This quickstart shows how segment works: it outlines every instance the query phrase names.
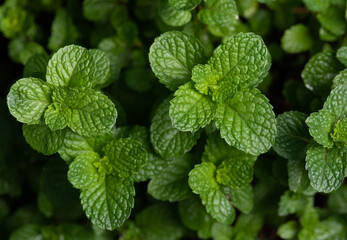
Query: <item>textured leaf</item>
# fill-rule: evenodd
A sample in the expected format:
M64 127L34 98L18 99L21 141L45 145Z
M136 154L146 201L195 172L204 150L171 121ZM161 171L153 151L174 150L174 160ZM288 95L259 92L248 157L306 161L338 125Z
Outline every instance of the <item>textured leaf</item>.
M340 84L332 90L325 103L324 104L323 109L330 112L331 113L335 116L336 122L338 119L342 119L347 117L347 97L346 99L347 93L347 84Z
M306 168L308 172L312 187L318 191L321 192L327 193L337 189L341 184L345 176L344 174L345 166L345 161L343 158L343 154L337 148L328 149L316 144L309 147L307 152L306 161Z
M184 155L170 161L168 165L157 175L152 178L148 185L148 193L157 199L164 201L168 201L172 202L176 201L180 201L187 198L191 195L191 190L188 184L188 174L193 167L193 158L188 155Z
M284 32L284 34L281 40L282 47L285 52L290 53L298 53L303 52L308 50L312 47L313 43L313 40L309 32L309 30L305 25L301 24L297 24L292 26Z
M114 140L107 144L103 149L105 156L109 162L111 168L113 173L114 172L120 177L130 177L132 173L136 172L142 166L146 163L147 159L147 155L146 151L142 148L142 144L135 140L128 138L124 138L122 139Z
M193 68L192 75L192 79L195 83L194 87L202 94L207 95L211 95L215 92L218 91L219 86L218 85L219 77L218 73L214 68L213 70L212 66L207 64L205 65L198 64Z
M305 114L295 111L291 111L278 115L277 120L277 136L273 148L279 155L287 159L294 160L300 160L305 158L308 143L310 140L310 136L305 121L307 117Z
M175 93L175 98L169 103L171 104L169 114L172 121L173 126L182 131L188 131L195 132L200 129L204 127L211 122L215 116L216 104L207 96L202 94L195 90L192 82L189 82L178 89Z
M238 16L238 11L237 6L235 0L205 0L205 7L200 10L198 14L198 17L200 21L208 25L219 27L224 27L232 25L235 25L239 17Z
M201 164L195 165L194 169L189 173L189 185L195 194L206 194L214 190L219 188L219 186L216 180L215 181L216 168L214 164L207 162L202 162Z
M227 143L249 154L256 155L267 152L274 142L276 135L276 123L275 116L272 110L272 106L268 103L268 99L263 95L261 94L259 90L252 88L254 89L244 89L236 93L234 97L221 104L219 102L215 119L217 128L220 129L221 137L225 139Z
M218 166L216 173L216 179L219 184L227 186L236 189L238 189L250 183L253 179L253 168L252 163L247 162L242 159L228 159L224 161Z
M107 82L111 75L111 69L109 57L107 55L104 51L96 49L92 49L88 51L91 56L92 59L93 69L92 73L90 73L92 84L93 87L98 86L102 86Z
M182 10L178 10L170 5L168 1L169 0L158 0L158 9L159 15L165 24L176 27L182 26L189 22L191 18L191 13L190 11Z
M309 10L317 12L324 12L329 6L331 4L331 0L303 0L304 4L306 5Z
M44 115L45 121L45 122L49 128L53 131L54 131L65 128L68 124L71 118L71 112L69 108L63 104L59 103L51 103L53 104L49 105Z
M151 141L156 152L161 156L165 158L169 158L181 155L191 150L191 149L196 143L200 135L199 133L183 132L180 131L173 126L171 120L169 116L169 111L170 105L169 100L171 99L166 99L158 108L155 113L151 124L150 131L150 135Z
M98 162L100 158L98 154L94 152L88 152L78 155L73 162L69 165L68 178L71 183L75 188L82 189L87 189L92 185L96 184L99 180L99 176L98 169L94 166L94 162Z
M171 31L163 34L160 37L156 38L150 49L149 58L152 70L159 79L159 81L171 90L176 90L181 85L186 83L190 80L192 68L197 64L204 62L204 50L200 42L192 36L186 33L175 31Z
M19 80L12 86L8 95L7 96L7 103L9 110L14 117L20 122L30 124L36 124L40 123L44 113L51 102L51 91L50 87L46 83L39 79L33 78L24 78Z
M331 85L333 79L342 68L342 66L339 62L335 57L335 55L333 51L329 49L326 49L322 52L318 53L311 58L306 65L301 75L304 81L306 87L310 90L319 95L324 96L328 95Z
M253 192L252 185L248 184L238 189L229 189L227 190L223 189L224 192L229 195L232 205L241 211L242 213L249 214L253 208Z
M327 30L333 34L337 36L340 36L346 33L347 23L346 24L346 19L344 17L344 11L340 11L343 10L336 7L330 7L325 11L318 14L317 13L317 18L321 25Z
M71 109L71 119L68 125L72 130L82 135L88 136L101 134L111 130L114 125L116 121L117 116L117 112L111 100L103 94L97 91L90 89L82 88L84 89L76 89L65 87L59 87L54 90L52 98L54 102L59 102L64 104Z
M48 127L45 125L36 124L34 125L30 125L24 124L23 127L23 134L26 141L33 149L37 151L46 155L51 155L57 152L63 144L65 135L66 133L66 129L53 131Z
M257 157L246 153L228 145L224 140L220 138L219 134L214 134L209 136L207 140L207 144L205 145L205 149L202 156L202 160L207 162L211 162L217 166L218 165L224 160L227 159L241 159L247 162L254 162L258 158Z
M334 123L335 117L329 112L325 110L320 110L319 112L315 112L313 113L307 118L306 123L309 127L309 132L316 142L324 146L324 147L332 148L334 143L330 135L332 132L334 128Z
M309 186L310 188L310 182L308 176L307 170L305 168L305 162L303 161L293 160L289 160L287 165L288 173L288 181L289 189L294 192L301 192L305 191Z
M93 151L101 154L103 146L114 139L112 132L108 132L104 134L95 136L89 137L82 136L68 129L67 129L63 144L59 150L59 154L63 159L69 163L73 161L77 156L84 153L93 152Z
M256 86L260 83L267 73L271 64L271 57L261 37L252 33L241 33L234 35L230 38L222 45L217 48L208 63L218 72L220 81L229 81L236 85L241 85L242 87L249 86Z
M109 230L113 230L123 224L125 220L129 217L134 204L134 198L135 192L133 182L127 178L118 178L112 175L106 175L103 181L99 181L97 184L91 185L88 189L82 190L80 196L82 205L88 218L97 226Z
M29 58L24 67L23 72L23 77L27 78L28 77L33 77L43 79L45 78L47 65L49 60L49 58L47 54L36 54Z
M200 5L201 0L169 0L169 4L174 8L178 10L189 10L195 8L199 3Z
M343 46L339 48L336 54L337 59L343 64L346 66L347 66L347 47L345 46Z
M336 142L341 142L346 148L347 146L347 118L343 118L345 119L338 120L334 128L334 130L331 136L335 143Z

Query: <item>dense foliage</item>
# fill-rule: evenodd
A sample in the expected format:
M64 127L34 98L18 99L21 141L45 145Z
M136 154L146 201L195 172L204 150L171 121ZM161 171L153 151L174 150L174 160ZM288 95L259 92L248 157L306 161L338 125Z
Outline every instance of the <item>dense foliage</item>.
M153 240L200 239L227 240L272 240L276 239L321 240L347 240L347 185L343 183L347 173L347 4L344 0L60 0L5 0L0 7L0 68L2 75L0 98L0 239L21 240L37 239L130 240L142 239Z

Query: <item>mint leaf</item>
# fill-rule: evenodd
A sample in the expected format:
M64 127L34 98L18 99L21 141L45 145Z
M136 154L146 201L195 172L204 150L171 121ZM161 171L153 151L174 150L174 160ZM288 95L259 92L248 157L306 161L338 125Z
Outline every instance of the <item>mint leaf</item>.
M342 66L336 58L334 52L328 48L323 51L313 56L308 62L305 66L304 70L303 70L301 75L304 81L305 85L308 89L321 96L325 96L329 93L332 81L335 76L342 68Z
M92 87L96 88L100 86L104 86L110 77L111 75L111 71L110 60L105 51L100 50L96 49L87 50L91 56L92 60L92 68L93 72L89 74L91 75Z
M216 168L214 164L213 163L205 162L200 163L202 164L195 165L194 169L189 173L189 185L195 194L207 194L212 191L214 190L218 190L219 186L216 180L215 181Z
M14 117L20 122L30 124L37 124L41 122L44 113L51 102L51 89L49 85L39 79L33 78L24 78L19 80L14 84L13 84L7 97L7 103L9 110Z
M29 58L24 67L23 72L23 77L27 78L29 77L33 77L37 78L44 79L46 74L46 70L49 59L48 55L44 53L45 54L36 54Z
M303 192L310 187L310 181L308 177L308 174L305 168L305 162L303 161L293 160L289 160L287 164L288 174L288 181L289 189L294 192Z
M199 3L200 5L201 0L169 0L169 4L174 8L178 10L189 10L195 8Z
M94 165L94 163L99 161L100 159L99 155L97 153L93 152L89 152L78 155L73 162L69 165L68 178L71 183L75 188L82 189L87 189L92 185L97 184L97 183L100 179L99 175L98 170Z
M343 11L337 7L329 7L326 11L318 13L317 16L318 21L319 21L323 28L324 28L328 31L337 36L340 36L347 32L346 31L347 25L346 20L344 17L344 11Z
M229 81L236 85L241 85L241 87L252 86L256 86L260 83L267 73L270 67L271 61L271 57L261 37L252 33L241 33L234 35L223 44L217 48L208 63L218 72L220 81Z
M253 168L252 163L247 162L242 159L228 159L224 161L218 166L216 173L216 179L219 184L227 186L236 189L238 189L250 183L253 179Z
M329 111L335 118L337 122L338 119L342 119L347 117L347 97L346 99L347 91L347 84L340 84L332 90L325 103L324 102L323 110Z
M81 195L80 195L82 207L85 211L87 216L96 226L109 230L113 230L123 224L123 223L129 216L134 204L134 198L135 192L133 182L127 178L119 178L112 175L106 175L104 179L92 185L89 185L88 189L81 190Z
M268 103L268 99L260 93L260 91L254 88L249 89L245 88L237 92L233 98L227 100L223 103L219 103L218 106L215 119L217 128L220 129L221 137L225 139L227 143L235 147L240 150L253 155L258 155L267 152L274 142L276 135L276 123L275 116L272 110L272 106Z
M309 30L305 25L301 24L297 24L292 26L284 32L284 34L281 40L282 47L285 52L290 53L298 53L303 52L308 50L312 47L313 43L313 40L310 34Z
M228 188L224 188L223 191L227 194L228 194L234 207L238 209L243 213L248 214L252 211L254 203L253 202L253 189L251 184L249 184L236 189Z
M335 117L329 111L323 110L318 111L320 112L315 112L313 113L307 118L306 123L309 127L309 132L316 142L324 146L324 147L332 148L334 143L330 135L330 133L332 133L334 126Z
M279 236L283 239L291 239L295 238L298 233L299 229L299 225L296 221L292 220L289 221L279 226L278 230L277 231L278 236Z
M61 103L51 103L53 104L49 105L44 115L45 121L45 122L49 128L53 131L54 131L65 128L68 124L70 122L71 116L71 110L65 105Z
M217 91L219 87L218 85L219 77L218 73L214 68L213 70L212 66L207 64L205 65L198 64L193 68L192 75L192 81L195 82L195 83L194 87L202 94L206 95L210 95Z
M159 15L165 24L176 27L182 26L189 22L191 18L191 14L190 11L180 10L178 10L170 5L168 1L169 0L158 0L158 9Z
M309 10L317 12L323 12L330 6L331 2L330 0L303 0L304 4L306 5Z
M191 190L188 184L188 174L193 167L194 159L189 155L185 155L171 160L165 168L157 175L153 177L150 181L148 185L148 193L157 199L164 201L169 201L171 202L180 201L187 198L191 196Z
M235 25L239 17L238 16L238 11L236 3L234 0L205 0L205 7L200 10L198 14L198 19L202 22L208 25L219 27L225 27L231 25Z
M161 156L165 158L169 158L181 155L191 150L192 147L196 144L198 139L200 135L200 133L182 132L173 126L171 120L169 116L170 103L169 102L171 98L168 98L159 106L155 113L151 124L150 131L150 135L151 141L156 152Z
M279 155L287 159L294 160L300 160L305 158L306 154L307 146L310 140L310 137L305 121L307 117L305 114L299 112L291 111L278 115L277 120L277 136L273 148Z
M195 65L204 61L204 49L200 42L192 36L186 33L175 31L171 31L163 34L160 37L156 38L150 49L149 58L152 70L159 79L159 81L172 91L176 90L181 85L187 83L190 79L192 70Z
M109 164L109 168L110 166L112 173L113 171L120 177L130 177L132 173L136 172L142 166L146 163L147 159L147 155L146 151L142 148L142 144L135 140L128 138L121 138L123 139L114 140L107 144L103 149L106 159L105 158L106 164L110 163Z
M281 197L279 204L278 213L279 216L285 216L291 214L298 213L296 212L302 211L309 207L312 207L313 203L313 199L308 197L306 197L301 194L297 193L293 193L289 191L286 191Z
M345 146L347 146L347 118L343 118L345 119L338 120L334 128L334 130L331 136L335 143L336 142L340 142Z
M41 226L37 224L26 224L17 229L13 232L11 233L10 240L28 240L39 239L42 237L41 234Z
M33 149L37 151L46 155L51 155L57 152L63 144L66 131L65 129L61 130L52 131L50 128L45 125L40 124L30 125L24 124L23 127L23 134L26 141Z
M211 236L213 240L226 240L231 239L233 235L233 231L231 226L226 224L218 223L220 222L216 222L212 224L211 231Z
M200 129L204 127L211 122L215 116L216 104L207 96L202 94L195 90L192 81L178 88L174 95L175 97L171 102L170 110L169 114L172 121L173 126L182 131L188 131L195 132Z
M97 91L90 89L82 88L84 89L77 89L65 87L58 87L54 89L52 98L54 102L58 102L64 104L71 109L71 119L68 125L72 130L82 135L88 136L101 134L111 130L114 125L116 121L117 113L113 103L108 97L101 93Z
M342 154L339 149L335 147L330 149L328 149L316 144L311 145L307 150L306 163L306 167L313 188L320 192L327 193L337 189L341 184L345 176L344 172L345 170L345 161Z
M112 11L118 4L117 2L104 0L86 0L84 1L83 2L83 14L85 18L91 21L95 21L96 22L105 20L108 18Z
M347 66L347 47L345 46L343 46L339 48L336 54L337 59L343 64L346 66Z

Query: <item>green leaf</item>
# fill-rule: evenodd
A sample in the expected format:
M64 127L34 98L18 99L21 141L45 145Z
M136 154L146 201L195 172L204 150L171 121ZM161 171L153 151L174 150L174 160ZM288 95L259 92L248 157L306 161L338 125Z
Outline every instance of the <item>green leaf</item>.
M337 36L340 36L346 33L347 25L346 20L344 17L344 11L343 11L337 7L330 7L325 11L318 14L317 13L317 18L318 20L322 26L324 28L333 34Z
M252 33L241 33L234 35L216 49L212 57L208 63L218 72L220 81L228 81L235 85L240 85L241 87L252 86L257 86L267 74L271 64L271 57L261 37Z
M169 4L174 8L178 10L189 10L194 8L203 0L169 0Z
M165 84L166 87L173 91L190 80L193 67L197 64L204 62L204 49L200 42L192 36L186 33L175 31L171 31L163 34L160 37L156 38L150 49L149 58L152 70L161 83Z
M343 46L339 48L336 54L337 59L343 64L346 66L347 66L347 46Z
M99 155L97 153L93 152L86 152L88 153L83 153L77 156L73 162L69 165L68 178L71 183L75 188L82 189L87 189L92 185L96 184L99 180L99 175L98 170L94 165L94 163L99 161L100 159Z
M83 14L86 19L97 22L100 21L105 21L110 15L112 11L118 4L118 3L114 1L104 0L86 0L84 1L83 2Z
M309 10L316 12L323 12L330 6L331 2L331 0L303 0L304 3Z
M120 177L130 177L132 173L136 172L141 167L146 163L147 159L147 155L146 151L142 148L142 144L139 142L130 138L124 138L122 139L114 140L107 144L103 149L107 161L109 161L112 172L116 173Z
M182 10L178 10L170 5L168 1L169 0L158 0L158 10L160 18L161 18L166 25L177 27L182 26L189 22L191 18L191 13L190 11Z
M333 83L332 88L334 88L339 85L342 84L347 84L347 69L346 69L342 71L337 75L336 76L333 80Z
M290 191L286 191L281 197L279 204L278 213L279 216L285 216L287 215L296 213L300 211L304 211L307 208L313 206L313 199L309 197L306 197L301 194L297 193L293 193Z
M346 214L347 212L347 187L346 185L342 185L338 190L334 191L328 195L328 206L330 210L337 213Z
M27 31L28 27L29 28L33 21L32 17L33 17L29 12L22 8L18 6L19 7L15 6L10 8L6 11L6 15L1 19L0 24L0 29L3 33L5 37L9 38L13 38L17 36L21 33Z
M242 159L247 162L254 162L258 158L257 157L246 153L228 145L219 135L220 134L214 134L209 136L207 140L207 144L205 145L205 149L202 156L202 160L207 162L211 162L217 166L218 165L224 160L227 159Z
M213 190L218 190L219 186L216 180L215 181L216 168L214 164L213 163L205 162L200 163L202 164L195 165L194 169L189 173L189 185L195 194L208 194L209 192L213 192Z
M150 135L151 141L156 152L161 156L165 158L169 158L181 155L191 150L194 145L196 145L198 139L200 135L199 133L183 132L180 131L172 125L171 118L170 120L169 113L170 104L169 102L171 98L168 98L159 106L155 113L151 124L150 131Z
M29 42L23 37L18 37L18 38L11 40L8 46L8 53L11 58L13 61L21 63L25 65L30 58L35 55L40 54L47 54L43 46L35 42L29 41Z
M110 60L106 52L101 50L96 49L92 49L88 51L91 56L92 60L92 70L94 70L94 72L90 73L91 77L90 79L92 82L92 86L96 88L100 86L104 86L108 80L111 76L111 71Z
M345 119L338 120L334 128L334 130L331 136L335 143L336 142L341 142L346 148L347 144L347 118L343 118Z
M235 147L240 150L253 155L258 155L267 152L275 141L276 133L276 123L275 116L272 110L272 107L269 103L267 98L258 90L254 88L248 89L245 88L237 92L233 98L228 100L223 103L219 103L218 106L215 119L217 128L220 129L221 137L225 139L227 143Z
M237 189L225 188L223 188L223 191L227 194L228 194L231 200L232 205L238 209L243 213L248 214L252 211L254 203L253 202L253 189L251 184L249 184L244 186Z
M301 75L304 81L305 85L308 89L321 96L325 96L329 93L332 81L335 76L342 68L342 66L336 58L334 53L331 49L327 48L322 52L318 53L311 58L306 65Z
M306 161L306 167L313 188L320 192L327 193L337 189L341 184L345 176L344 172L345 170L345 161L343 155L338 148L334 147L335 148L328 149L316 144L314 144L308 148L307 152Z
M305 121L307 117L305 114L295 111L291 111L278 115L277 119L277 136L273 148L279 155L287 159L294 160L300 160L305 158L306 154L307 147L310 140L310 136Z
M216 179L219 184L227 186L236 189L238 189L244 186L250 184L253 179L253 168L252 163L247 162L242 159L228 159L224 161L218 166L216 173Z
M189 197L192 195L191 190L188 184L188 174L193 167L194 162L192 157L188 155L184 155L182 156L171 160L165 168L157 175L152 178L148 185L148 193L157 199L164 201L169 201L171 202L180 201Z
M17 229L13 232L11 234L9 240L36 240L41 239L41 226L37 224L26 224Z
M238 15L238 11L237 6L235 0L205 0L205 6L199 11L198 15L198 19L205 24L218 27L224 27L232 25L235 25L239 17Z
M287 165L288 173L288 181L289 189L294 192L303 192L310 187L310 182L308 176L308 174L305 168L305 162L303 161L293 160L289 160Z
M334 128L334 119L335 121L334 115L332 115L329 111L323 110L318 111L320 112L315 112L313 113L307 118L306 123L309 127L309 132L316 142L324 146L324 147L332 148L334 143L330 135Z
M278 236L279 236L283 239L294 239L298 233L299 229L299 225L296 221L292 220L291 220L279 226L278 230L277 231Z
M56 13L55 17L52 23L51 30L51 34L48 40L48 48L53 51L57 51L62 47L71 44L75 43L79 36L78 30L77 29L73 22L72 18L69 14L65 9L58 9Z
M313 40L310 34L309 30L305 25L301 24L297 24L292 26L284 32L284 34L281 40L282 47L285 52L290 53L298 53L303 52L308 50L312 47L313 43Z
M252 213L254 214L242 214L238 216L237 221L233 228L233 234L235 238L235 240L249 239L250 240L256 239L258 232L262 229L263 223L263 218L261 215Z
M67 129L63 144L59 150L59 154L65 161L69 163L73 161L77 156L84 153L93 152L102 153L102 148L108 143L114 139L113 132L107 132L103 134L89 137L82 136L68 129Z
M44 113L51 102L51 90L49 86L43 81L39 79L33 78L24 78L19 80L14 84L13 84L7 97L7 102L9 110L14 117L20 122L30 124L37 124L41 122Z
M54 89L52 98L54 102L58 102L64 104L71 109L71 119L68 125L72 130L82 135L89 136L101 134L105 133L111 130L114 125L116 121L117 116L117 112L112 101L108 97L101 93L97 91L90 89L83 88L81 89L77 89L65 87L58 87Z
M211 236L213 240L227 240L232 239L233 231L231 226L226 224L218 223L220 222L214 222L211 228Z
M195 84L194 87L202 94L207 95L211 95L218 90L219 86L218 85L219 77L218 73L214 68L213 70L212 66L207 64L205 65L198 64L193 68L192 73L192 81L196 83Z
M347 117L347 97L346 99L347 93L347 84L340 84L332 90L325 103L324 102L323 110L325 110L329 112L334 115L336 121L334 122L337 122L337 120L342 119Z
M29 125L25 124L23 126L23 134L26 141L33 149L37 151L46 155L51 155L57 152L63 144L66 132L66 129L53 131L47 126L42 124Z
M192 82L189 82L178 89L175 93L175 98L169 103L171 104L169 114L172 121L173 126L182 131L188 131L195 132L199 129L204 127L211 122L215 116L216 104L207 96L202 94L195 90Z
M45 122L49 128L53 131L54 131L65 128L68 124L71 118L71 110L65 105L61 103L51 103L53 104L49 105L44 115L45 121Z
M113 230L123 224L125 220L129 217L134 204L134 198L135 192L132 180L128 178L118 178L112 175L106 175L104 179L89 187L88 189L81 190L81 194L80 196L82 205L87 217L97 226L109 230Z
M23 72L23 77L27 78L29 77L33 77L37 78L44 79L46 74L46 70L49 59L48 55L44 53L45 54L36 54L29 58L24 67Z

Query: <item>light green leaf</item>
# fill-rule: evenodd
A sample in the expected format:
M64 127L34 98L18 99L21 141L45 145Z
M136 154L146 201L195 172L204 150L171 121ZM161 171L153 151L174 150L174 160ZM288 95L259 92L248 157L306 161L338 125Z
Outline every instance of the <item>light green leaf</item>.
M307 208L313 206L313 198L309 197L307 197L299 193L294 193L288 190L282 195L279 203L278 214L280 216L285 216L291 214L298 213L299 211L303 211Z
M342 68L342 66L336 58L334 53L331 49L327 48L322 52L318 53L311 58L306 65L301 75L304 81L306 87L310 90L319 95L324 96L328 95L331 85L333 79Z
M303 52L308 50L312 47L313 43L313 40L310 34L309 30L305 25L301 24L297 24L292 26L284 32L284 34L281 40L282 47L285 52L290 53L298 53Z
M71 118L71 110L65 105L61 103L51 103L53 104L49 105L44 115L45 121L45 122L49 128L53 131L54 131L65 128L68 124Z
M205 145L205 149L202 156L202 160L207 162L211 162L216 165L219 165L223 160L228 159L242 159L247 162L254 162L258 158L257 157L246 153L228 145L219 135L220 134L215 133L215 134L209 136L207 140L207 144Z
M174 8L178 10L189 10L194 8L203 0L169 0L169 4Z
M331 2L331 0L303 0L304 3L309 10L316 12L323 12L330 6Z
M109 230L113 230L123 224L125 220L129 217L134 204L134 199L135 191L132 180L128 178L118 178L112 175L106 175L103 181L99 181L97 184L92 185L87 189L82 190L80 196L82 205L87 217L97 226Z
M240 150L253 155L258 155L267 152L275 141L276 133L276 122L274 112L272 111L272 107L269 103L267 98L257 89L253 88L249 89L245 88L237 92L233 98L228 100L223 103L218 103L218 106L215 119L217 128L220 129L221 137L225 139L227 143L235 147Z
M42 124L29 125L25 124L23 126L23 134L26 141L33 149L37 151L46 155L51 155L57 152L63 144L65 135L66 133L66 129L53 131L47 126Z
M46 70L49 59L48 55L44 53L45 54L36 54L29 58L24 67L23 72L23 77L27 78L29 77L33 77L37 78L44 79L46 74Z
M347 97L346 99L347 93L347 84L340 84L332 90L325 103L324 102L323 110L325 110L331 113L335 116L336 121L347 117Z
M183 132L180 131L172 125L171 118L170 120L169 113L170 104L169 102L171 98L168 98L159 106L155 113L151 124L150 131L150 135L151 141L156 152L161 156L165 158L169 158L181 155L191 150L194 145L196 145L198 139L200 135L199 133Z
M7 97L7 103L9 110L14 117L20 122L30 124L37 124L41 122L44 113L51 102L51 90L48 84L43 81L39 79L33 78L24 78L19 80L14 84L13 84Z
M79 36L78 30L77 29L73 22L72 18L66 10L61 8L57 10L55 17L52 23L51 30L51 34L48 40L48 48L53 51L58 51L59 49L60 48L65 46L71 44L75 43Z
M252 163L247 162L242 159L227 159L222 162L218 167L216 173L216 179L219 184L236 189L238 189L244 186L249 184L253 179L253 168Z
M249 184L237 189L225 188L223 188L223 191L227 194L228 194L231 200L232 205L238 209L243 213L248 214L252 211L253 207L253 189L251 184Z
M191 18L191 13L190 11L182 10L178 10L170 5L168 1L169 0L158 0L158 10L160 18L161 18L166 25L177 27L182 26L189 22Z
M202 164L195 165L194 169L189 173L189 185L195 194L207 194L212 191L219 188L219 186L216 180L215 181L216 168L214 164L213 163L205 162L200 163Z
M346 148L347 146L347 118L343 118L345 119L338 120L334 128L334 130L331 136L335 143L336 142L341 142Z
M178 89L175 93L175 98L169 103L171 104L169 114L172 121L173 126L182 131L188 131L195 132L200 129L204 127L211 122L215 116L216 104L207 96L202 94L194 89L193 82L189 82Z
M283 239L294 239L298 233L299 229L299 225L296 221L292 220L291 220L279 226L278 230L277 231L278 236L279 236Z
M211 95L219 89L218 83L219 81L219 77L218 73L214 68L213 70L212 66L207 64L205 65L198 64L193 68L192 75L192 79L194 83L195 81L194 87L202 94L207 95Z
M347 46L343 46L339 48L336 54L337 59L343 64L346 66L347 66Z
M334 88L339 85L342 84L347 84L347 69L346 69L342 71L337 75L336 76L333 80L333 83L332 88Z
M238 11L237 6L235 0L204 0L205 4L205 6L199 11L198 15L198 19L205 24L218 27L224 27L232 25L235 25L239 17L238 15Z
M278 115L277 119L277 136L273 148L279 155L287 159L294 160L300 160L305 158L306 154L307 146L311 138L310 137L305 121L307 117L305 114L295 111L291 111Z
M94 165L94 163L99 161L100 159L99 155L97 153L93 152L86 152L88 153L83 153L77 156L73 162L69 165L68 178L71 183L75 188L82 189L87 189L91 187L89 186L96 184L100 179L99 175L98 170Z
M79 89L70 88L66 87L58 87L54 89L52 98L54 102L58 102L64 104L72 110L71 119L68 125L72 130L82 135L89 136L101 134L105 133L111 130L114 125L116 121L117 116L117 112L112 101L108 97L101 93L97 91L90 89L85 88Z
M188 174L193 167L194 160L191 156L187 155L182 156L174 159L172 159L169 163L160 173L152 178L148 185L148 193L157 199L164 201L169 201L171 202L180 201L189 197L192 195L191 190L188 184Z
M346 33L347 25L346 20L344 17L344 11L341 10L343 9L338 9L340 8L336 6L334 7L330 7L325 11L317 14L317 18L320 23L322 26L324 28L333 34L337 36L340 36Z
M312 187L318 191L321 192L327 193L337 189L341 184L344 178L345 162L343 155L338 148L334 148L328 149L316 144L314 144L308 148L307 152L306 161L306 168L308 172Z
M114 140L107 144L103 149L107 161L109 161L112 172L117 174L120 177L130 177L132 173L136 172L141 167L146 163L147 159L147 155L146 151L142 148L142 144L139 142L130 138L121 138L123 139Z
M218 223L220 222L216 222L212 224L211 229L211 236L213 240L228 240L232 239L233 231L231 226L226 224Z
M234 35L223 44L217 48L208 63L218 72L220 81L227 81L231 82L235 85L241 85L241 87L252 86L257 86L267 74L271 64L271 57L261 37L252 33L240 33L235 35Z
M200 42L192 36L186 33L175 31L171 31L163 34L160 37L156 38L150 49L149 58L152 70L161 83L165 84L166 87L173 91L190 80L193 67L197 64L204 62L204 49Z
M102 148L108 143L114 139L113 132L107 132L103 134L89 137L82 136L76 133L71 130L67 129L63 144L58 152L61 157L68 163L72 162L77 156L84 153L93 152L102 153Z
M323 110L318 111L320 112L315 112L313 113L307 118L306 123L309 127L309 132L316 142L324 146L329 148L333 147L334 143L330 135L332 132L334 128L334 122L335 118L333 114L332 115L329 111Z
M88 51L91 56L92 60L92 73L90 73L91 78L90 79L92 82L92 86L95 87L102 86L107 82L111 75L111 71L110 60L105 51L100 50L96 49L92 49Z

